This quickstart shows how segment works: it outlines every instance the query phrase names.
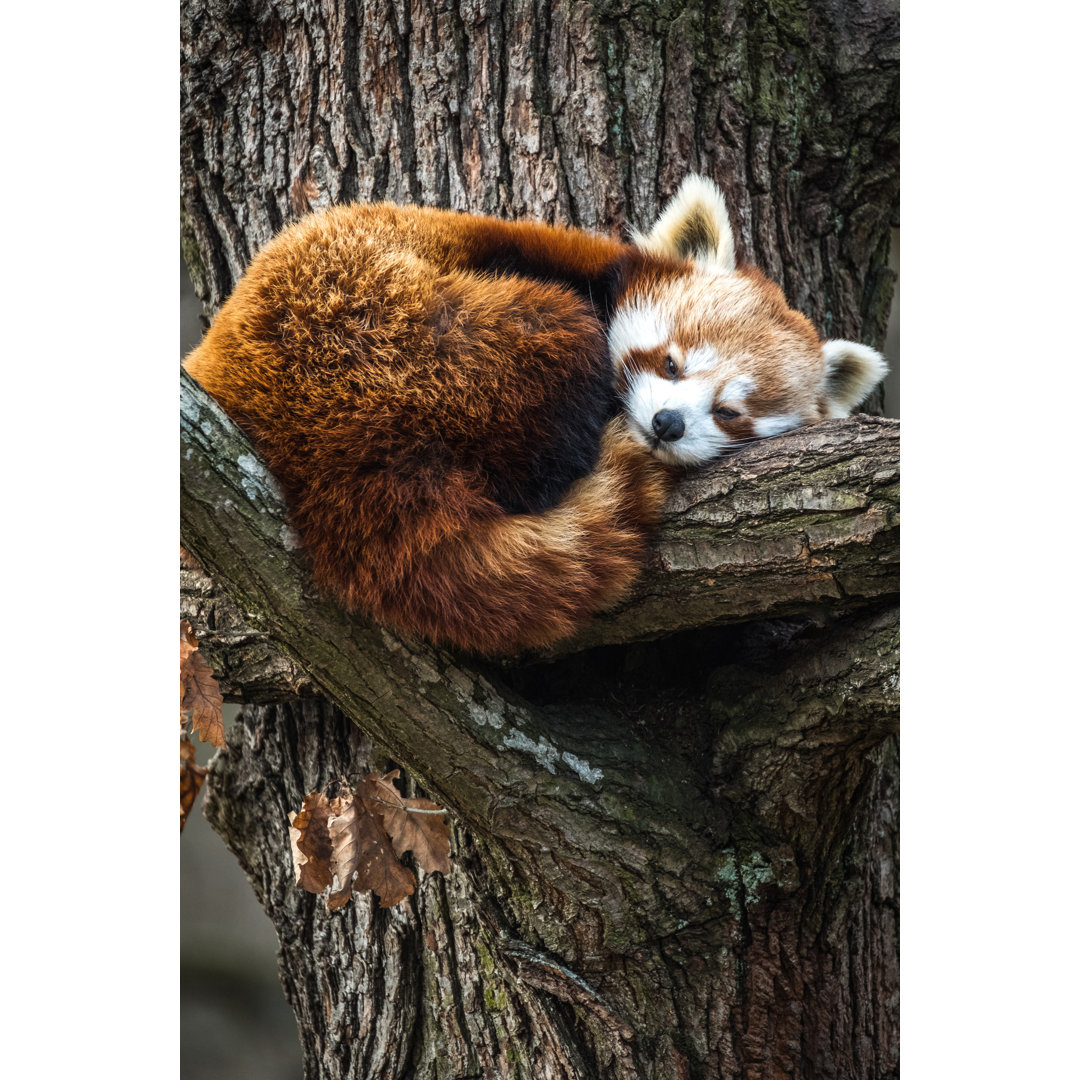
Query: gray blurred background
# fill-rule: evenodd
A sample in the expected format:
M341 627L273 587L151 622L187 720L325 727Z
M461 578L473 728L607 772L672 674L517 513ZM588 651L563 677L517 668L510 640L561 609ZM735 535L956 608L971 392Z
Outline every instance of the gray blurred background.
M277 976L276 936L238 863L201 815L201 793L180 837L181 905L181 1080L301 1080L301 1058L294 1014L287 1004ZM206 765L214 748L196 741L198 762ZM239 706L225 706L227 737Z
M238 863L203 818L199 796L181 838L181 1080L300 1080L302 1068L294 1015L287 1004L277 976L276 937ZM885 351L891 369L885 384L885 415L899 418L899 282L892 305ZM181 258L181 353L183 357L201 339L200 306ZM899 275L899 231L894 229L890 265ZM197 743L197 761L205 766L213 749ZM230 725L238 709L226 705L226 722Z
M181 1080L301 1080L301 1057L294 1014L285 999L277 974L275 934L238 863L202 816L200 793L180 839L181 913ZM180 276L181 332L181 358L201 340L201 303L196 299L186 267L181 258ZM197 761L205 766L214 749L195 740ZM224 706L227 733L238 711L238 706Z

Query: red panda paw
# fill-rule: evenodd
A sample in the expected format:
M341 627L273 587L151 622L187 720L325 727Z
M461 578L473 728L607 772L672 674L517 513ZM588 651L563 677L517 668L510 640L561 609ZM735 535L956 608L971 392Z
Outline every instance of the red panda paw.
M609 422L602 438L600 457L593 476L598 487L603 489L604 495L618 510L620 520L636 527L650 529L659 519L664 505L679 475L679 469L656 459L631 432L625 417L619 416Z

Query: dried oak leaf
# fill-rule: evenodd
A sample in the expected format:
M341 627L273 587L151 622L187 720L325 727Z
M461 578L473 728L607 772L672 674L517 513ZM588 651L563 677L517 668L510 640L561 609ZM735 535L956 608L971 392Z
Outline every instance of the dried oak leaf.
M190 656L198 647L198 641L190 625L186 619L181 619L180 624L180 699L182 705L186 690L186 674L190 661ZM181 716L181 728L186 723Z
M422 799L405 799L407 809L383 809L383 824L392 839L395 852L400 855L407 851L412 851L420 867L426 872L438 871L445 874L450 872L449 848L450 844L450 830L443 817L446 811L430 800Z
M392 781L400 777L400 770L396 769L385 774L372 773L365 776L357 789L358 794L365 798L377 802L381 802L393 807L401 807L405 805L405 801Z
M186 736L181 738L180 755L180 828L182 832L190 811L207 774L207 768L195 764L195 746Z
M398 904L414 892L416 879L412 872L401 864L395 855L379 814L370 811L362 798L352 798L339 815L329 817L329 832L333 847L331 865L338 887L328 898L328 909L335 910L345 904L353 891L362 892L373 891L379 898L381 908L388 908Z
M426 872L438 871L448 875L450 869L449 856L450 832L443 818L445 810L427 799L404 799L390 781L401 774L396 770L383 776L371 774L365 777L358 791L372 809L381 815L384 827L392 840L395 853L400 856L407 851L412 851L420 867Z
M226 746L222 711L223 699L210 667L198 651L191 651L181 666L181 683L182 687L181 712L191 712L193 731L199 735L201 741L208 742L219 749Z
M189 656L193 651L198 650L198 640L189 623L186 619L180 619L180 662L182 667Z
M331 865L333 850L328 825L331 814L339 814L344 807L341 799L330 800L323 793L313 792L305 796L300 813L289 812L290 838L296 879L296 883L309 892L320 894L333 883L333 871Z
M180 560L181 566L189 570L202 572L202 565L181 545L179 550L180 554Z

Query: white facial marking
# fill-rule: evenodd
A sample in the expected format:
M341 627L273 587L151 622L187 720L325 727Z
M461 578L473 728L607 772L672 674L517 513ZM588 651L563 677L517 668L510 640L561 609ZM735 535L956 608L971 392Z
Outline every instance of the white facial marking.
M674 464L698 464L716 457L731 440L720 430L712 418L713 391L710 382L700 379L665 380L650 372L641 372L632 376L624 399L625 408L635 436L659 459ZM683 419L684 433L679 439L669 442L658 441L653 434L652 421L656 413L665 409L677 410Z
M646 351L665 345L670 341L671 333L669 323L656 306L646 303L635 303L620 309L612 320L608 333L609 349L613 360L617 365L623 362L628 352L634 349Z
M805 422L798 414L788 413L758 418L754 422L755 433L760 437L767 438L799 427Z
M691 348L686 354L684 370L684 375L692 375L713 369L719 362L719 353L709 344L699 344Z
M721 390L720 401L736 400L741 401L757 390L757 384L751 376L743 374L730 379Z

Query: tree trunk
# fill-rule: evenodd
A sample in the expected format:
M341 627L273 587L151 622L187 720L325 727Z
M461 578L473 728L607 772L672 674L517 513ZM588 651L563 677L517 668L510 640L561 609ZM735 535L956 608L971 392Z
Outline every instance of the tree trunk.
M314 596L273 482L248 453L245 439L190 380L184 380L182 540L204 570L184 570L184 606L232 697L246 702L241 735L212 763L204 811L246 868L279 935L282 983L299 1019L307 1078L428 1077L888 1077L897 1075L897 424L872 418L827 424L779 438L685 479L672 498L643 582L629 599L552 654L484 665L396 638ZM185 255L210 318L255 250L289 219L335 201L381 197L614 230L648 224L688 170L718 180L732 207L741 255L761 265L825 334L881 344L893 283L885 262L897 201L897 17L895 4L841 0L824 5L559 3L280 3L275 0L188 0L182 15L182 231ZM386 911L361 896L336 913L294 886L286 818L306 793L345 773L398 766L452 813L452 872L424 875L409 902Z

